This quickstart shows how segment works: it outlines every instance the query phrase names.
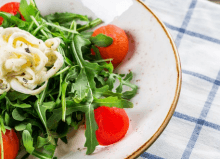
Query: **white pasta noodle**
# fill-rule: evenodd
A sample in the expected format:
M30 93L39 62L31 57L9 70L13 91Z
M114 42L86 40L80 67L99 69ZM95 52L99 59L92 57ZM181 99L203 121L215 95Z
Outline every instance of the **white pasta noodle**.
M60 38L55 38L49 39L44 42L38 39L32 35L28 32L19 29L15 27L3 29L5 28L0 27L0 94L8 91L11 89L22 93L34 95L38 94L46 88L49 77L50 78L61 68L64 62L62 55L56 50L60 44ZM46 68L50 66L50 69Z

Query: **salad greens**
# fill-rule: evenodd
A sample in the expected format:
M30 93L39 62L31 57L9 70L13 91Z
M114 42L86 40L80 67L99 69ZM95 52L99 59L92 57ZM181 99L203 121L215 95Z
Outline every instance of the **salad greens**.
M44 159L50 159L54 158L54 154L57 144L58 138L67 143L66 135L71 128L78 129L79 125L83 123L85 115L86 127L85 135L86 139L85 147L87 147L87 154L93 153L98 143L95 132L98 128L94 116L94 109L100 106L116 107L121 108L132 108L133 104L129 101L137 92L137 86L130 83L133 76L131 71L127 76L113 73L113 64L105 62L113 59L102 60L97 46L104 47L111 45L113 41L112 38L102 34L100 34L95 37L91 37L92 33L87 31L103 22L99 18L92 21L86 16L72 13L58 13L42 16L36 6L34 0L31 0L29 5L26 0L21 0L20 5L20 11L26 21L20 20L18 16L14 16L8 13L0 12L0 16L4 18L3 24L1 26L5 28L10 27L17 27L29 32L38 38L44 40L54 37L59 37L62 41L58 50L63 56L65 62L61 70L49 80L47 87L41 94L34 96L24 94L14 91L10 91L0 96L0 132L5 133L5 129L13 128L21 134L22 139L22 144L28 153L36 157ZM115 92L113 90L117 79L120 83ZM130 91L123 91L123 86L130 87ZM91 53L92 48L96 54L94 57ZM0 143L3 140L0 135ZM79 24L78 21L85 22Z

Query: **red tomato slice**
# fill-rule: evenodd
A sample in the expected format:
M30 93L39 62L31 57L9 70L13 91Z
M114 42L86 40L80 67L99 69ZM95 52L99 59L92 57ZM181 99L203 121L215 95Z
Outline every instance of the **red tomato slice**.
M96 136L98 141L100 145L109 145L114 143L120 140L124 137L128 130L129 126L129 119L127 114L124 109L116 108L117 107L108 108L110 107L101 106L94 110L95 115L95 119L99 128L98 129L96 132Z
M18 153L19 149L19 140L14 130L12 129L10 130L6 130L6 133L4 134L2 133L3 142L4 152L4 159L15 159ZM1 151L0 152L0 157L1 155ZM1 147L0 149L1 150Z
M102 58L105 59L113 58L112 64L116 67L120 64L127 54L129 49L129 43L128 38L123 29L120 28L114 25L105 25L107 26L103 26L95 30L92 36L95 36L101 33L111 37L113 38L113 42L110 46L106 47L98 47L100 53ZM94 51L92 49L92 54L95 55Z
M20 13L19 9L20 3L18 2L9 2L11 3L7 3L0 8L0 11L9 13L13 15L16 15L18 13L22 14ZM2 24L3 20L2 16L1 18L0 16L0 26ZM21 15L21 19L24 20L25 20L23 16Z

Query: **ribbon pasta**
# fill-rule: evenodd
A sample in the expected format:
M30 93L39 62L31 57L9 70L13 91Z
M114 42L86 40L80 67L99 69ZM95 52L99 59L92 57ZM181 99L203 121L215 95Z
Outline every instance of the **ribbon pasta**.
M44 42L38 39L32 35L28 32L19 29L15 27L13 28L8 28L4 29L0 26L0 94L8 91L11 89L22 93L34 95L38 94L45 89L49 78L53 76L62 66L64 62L63 57L57 50L58 46L60 45L60 38L55 38L49 39Z

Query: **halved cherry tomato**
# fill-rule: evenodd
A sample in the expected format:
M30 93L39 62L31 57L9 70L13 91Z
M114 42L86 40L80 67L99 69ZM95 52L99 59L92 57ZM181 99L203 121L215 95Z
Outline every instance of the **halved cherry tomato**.
M4 159L15 159L18 153L19 147L19 140L14 130L12 129L10 130L6 130L6 133L4 134L2 133L3 142L4 154ZM0 157L1 155L1 151L0 152ZM1 150L1 146L0 149Z
M116 67L120 64L127 54L129 49L129 43L128 38L124 30L114 25L105 25L107 26L103 26L95 30L92 36L95 36L101 33L111 37L113 38L113 42L110 46L106 47L98 47L99 50L102 58L105 59L113 58L112 64ZM92 54L95 55L94 51L92 49Z
M12 14L12 15L16 15L18 12L21 16L21 19L24 20L25 20L23 16L21 14L19 10L20 3L18 2L9 2L11 3L7 3L0 8L1 13L2 12L6 12ZM2 24L3 20L2 16L1 18L0 16L0 26Z
M117 107L108 108L110 107L101 106L94 110L95 114L95 119L99 128L98 129L96 132L96 136L98 141L100 145L109 145L114 143L118 141L124 137L128 130L129 126L129 119L127 114L124 109L116 108Z

